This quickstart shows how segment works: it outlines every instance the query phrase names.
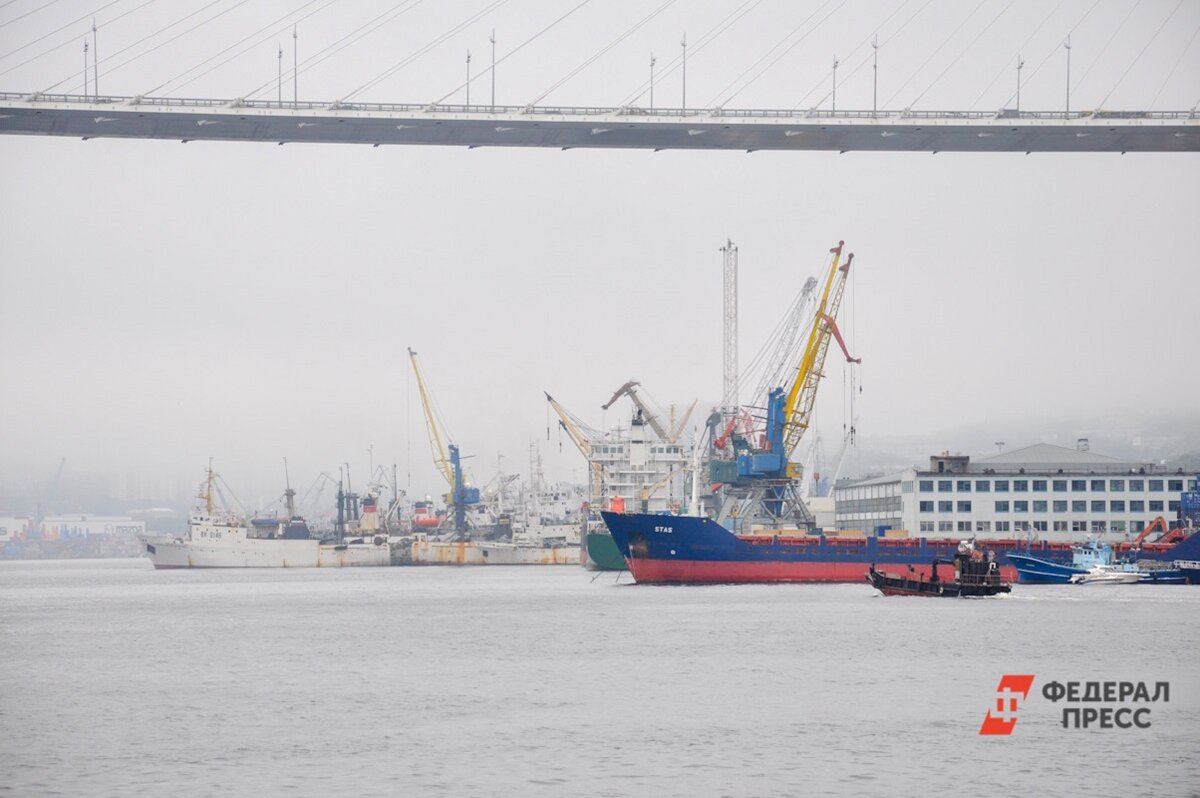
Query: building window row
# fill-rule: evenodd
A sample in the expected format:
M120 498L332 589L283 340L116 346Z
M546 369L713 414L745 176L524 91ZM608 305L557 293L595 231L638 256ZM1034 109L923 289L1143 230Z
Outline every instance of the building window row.
M1043 479L996 479L989 480L919 480L919 492L940 492L1047 492L1048 488L1054 492L1138 492L1148 491L1155 492L1183 492L1185 480L1179 479L1127 479L1058 479L1050 481Z

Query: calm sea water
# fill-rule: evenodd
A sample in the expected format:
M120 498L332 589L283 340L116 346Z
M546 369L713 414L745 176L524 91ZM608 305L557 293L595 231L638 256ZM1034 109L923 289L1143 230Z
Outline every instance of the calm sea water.
M1017 587L1013 596L988 601L880 598L866 585L652 587L568 567L523 567L155 572L145 560L0 563L0 793L15 795L587 795L808 795L817 794L1198 795L1200 786L1200 587ZM1061 729L1061 710L1041 696L1041 684L1071 680L1170 680L1170 703L1153 705L1151 729L1101 730ZM1003 673L1035 673L1034 690L1011 737L979 737L977 732Z

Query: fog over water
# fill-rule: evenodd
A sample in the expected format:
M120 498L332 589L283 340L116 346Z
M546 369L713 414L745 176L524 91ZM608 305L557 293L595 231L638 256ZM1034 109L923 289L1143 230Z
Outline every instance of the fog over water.
M678 795L951 794L967 783L1010 795L1077 796L1091 783L1113 794L1195 795L1200 701L1196 588L1165 586L1021 586L1004 599L942 601L878 597L868 585L761 585L662 588L624 584L571 567L298 569L160 572L141 560L0 564L0 673L1 779L14 794L210 795L223 792L310 795ZM1045 684L1072 680L1170 682L1169 701L1149 703L1149 729L1063 729L1061 707L1041 695ZM1035 681L1010 737L980 737L978 731L1004 673L1034 674Z
M946 447L990 451L994 439L1018 446L1043 437L1109 436L1125 457L1166 418L1172 427L1155 457L1195 450L1200 375L1189 365L1195 334L1200 156L1182 155L921 154L574 151L233 144L0 137L0 429L0 486L18 513L67 457L66 478L145 499L193 486L211 455L231 486L249 496L278 494L285 455L299 484L346 462L365 476L370 446L375 464L395 464L413 494L439 492L404 347L416 348L442 413L480 483L492 477L500 453L508 470L528 474L529 443L537 439L548 476L584 480L582 460L548 420L543 389L598 427L628 422L623 404L602 415L599 407L624 380L637 378L660 404L716 403L721 386L721 245L730 237L739 245L741 362L750 360L806 277L822 269L828 248L842 238L857 255L842 324L862 364L858 427L863 448L893 451L905 463ZM983 13L928 66L921 65L967 13L941 2L881 51L880 100L900 109L920 94L919 108L999 107L1009 100L1013 52L1028 41L1022 107L1059 109L1064 83L1058 41L1091 4L1071 1L1050 17L1040 3L1019 2L942 77L938 75L1000 8ZM1187 3L1128 75L1122 75L1171 8L1152 2L1131 16L1107 51L1100 49L1127 11L1107 7L1086 18L1074 33L1078 106L1191 108L1200 78L1200 47L1187 44L1200 10ZM697 36L731 11L729 3L688 4L669 10L546 102L614 104L644 78L650 49L666 64L685 29ZM729 107L791 107L821 78L835 51L856 65L870 48L850 54L899 3L856 3L733 100ZM644 14L641 4L626 2L585 12L499 71L498 102L526 102ZM467 47L485 64L488 31L497 26L502 54L552 19L557 5L532 2L488 18L359 99L427 101L457 86ZM405 17L403 24L301 76L301 98L337 98L457 22L452 10L433 3ZM688 64L689 104L708 101L801 19L789 4L766 3ZM260 8L236 14L128 67L102 66L102 91L135 95L182 71L282 13ZM228 98L274 78L274 40L263 49L164 95ZM387 8L364 2L301 23L301 59ZM840 446L847 388L834 351L816 415L831 456ZM79 67L73 46L0 78L0 90L43 89ZM181 13L155 8L113 24L100 44L112 53ZM48 9L0 30L4 52L84 12ZM870 64L838 88L838 108L871 107ZM658 104L678 105L679 75L662 76Z

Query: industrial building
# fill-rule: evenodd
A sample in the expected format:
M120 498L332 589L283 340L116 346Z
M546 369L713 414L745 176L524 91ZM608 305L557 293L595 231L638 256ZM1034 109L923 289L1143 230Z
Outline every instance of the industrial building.
M1174 526L1185 494L1197 491L1197 475L1144 463L1129 462L1090 451L1083 441L1076 449L1041 443L983 458L945 454L932 456L927 470L915 466L893 474L841 484L833 490L836 503L835 525L838 530L861 529L871 533L883 528L907 530L913 536L973 535L982 538L1034 537L1045 541L1073 541L1091 535L1110 540L1124 540L1136 535L1160 516Z

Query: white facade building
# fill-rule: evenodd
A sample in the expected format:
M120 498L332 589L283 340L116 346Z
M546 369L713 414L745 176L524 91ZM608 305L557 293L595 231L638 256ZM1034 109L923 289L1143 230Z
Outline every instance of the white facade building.
M836 528L874 531L881 527L907 530L910 535L936 537L972 535L982 538L1033 538L1052 541L1076 541L1090 535L1110 540L1124 540L1136 535L1160 515L1170 524L1176 519L1183 491L1196 490L1196 475L1180 471L1167 472L1150 464L1126 462L1088 451L1045 444L1039 444L973 461L969 456L943 454L931 457L929 470L912 467L901 472L835 487Z

